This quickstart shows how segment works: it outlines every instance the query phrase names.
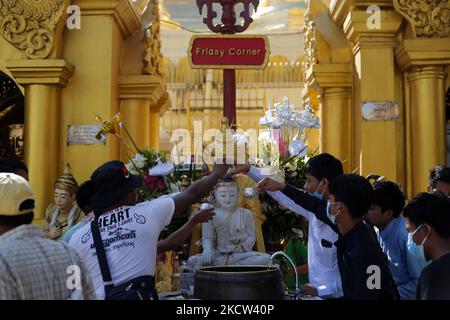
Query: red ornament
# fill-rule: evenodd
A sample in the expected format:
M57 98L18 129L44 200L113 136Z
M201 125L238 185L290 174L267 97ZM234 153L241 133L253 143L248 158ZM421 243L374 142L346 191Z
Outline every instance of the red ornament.
M197 0L196 2L201 15L205 4L207 7L207 16L202 21L207 25L209 29L215 33L230 34L239 33L244 32L253 21L253 20L250 16L250 4L252 4L256 11L259 4L259 0ZM237 3L242 3L245 9L240 13L240 17L243 18L243 25L236 25L236 15L234 7ZM213 19L217 17L217 12L213 10L213 4L218 2L222 7L221 24L213 25Z
M253 21L253 20L250 16L250 4L252 4L256 12L259 4L259 0L196 0L196 3L199 9L200 14L202 14L202 9L206 4L207 10L207 14L203 21L213 33L232 34L244 32ZM223 69L224 107L223 114L228 120L230 128L236 129L236 82L235 69ZM214 25L213 21L217 16L217 12L213 10L213 3L220 4L222 7L221 24ZM242 3L244 7L239 16L243 19L243 25L236 25L236 15L234 7L237 3Z
M126 166L125 165L122 169L123 173L124 173L124 177L128 179L130 176L130 174Z

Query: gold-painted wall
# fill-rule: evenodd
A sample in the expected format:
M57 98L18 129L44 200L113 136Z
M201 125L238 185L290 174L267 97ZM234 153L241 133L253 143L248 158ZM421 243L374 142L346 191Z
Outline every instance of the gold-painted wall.
M361 82L357 70L361 70L359 64L354 60L355 70L353 73L353 87L352 91L353 99L352 98L353 104L352 120L353 128L353 166L351 172L354 170L358 170L355 172L360 172L362 160L362 153L361 124L362 124L361 119L361 107L360 109L361 101Z
M73 145L67 146L67 126L75 124L99 124L95 118L97 113L104 118L112 117L118 110L118 98L117 89L119 58L121 47L121 35L112 16L84 16L82 30L65 31L65 42L64 55L76 68L75 72L67 87L63 90L62 99L62 118L61 145L62 155L60 161L61 169L65 162L70 162L72 166L74 175L80 182L88 179L90 175L100 164L109 160L118 158L118 147L116 139L112 137L108 137L105 145Z
M154 50L145 50L149 45L149 40L158 41L160 33L156 32L142 41L139 36L141 19L131 0L75 0L71 2L81 7L81 29L67 30L64 15L56 17L57 12L64 12L69 1L59 3L50 14L55 16L56 29L49 30L49 37L53 39L55 45L47 56L41 52L32 57L6 41L3 33L0 37L0 70L7 68L6 73L14 76L18 83L22 85L25 96L25 160L30 169L30 181L36 196L37 206L35 214L35 223L42 223L44 209L52 200L54 181L67 161L71 164L75 178L81 183L89 178L95 168L107 161L120 158L120 146L116 137L108 136L105 145L67 145L67 131L69 125L80 125L99 124L96 118L97 113L107 120L120 111L120 104L127 100L130 105L136 104L139 108L130 108L129 113L123 115L126 121L141 114L140 105L145 105L149 115L140 119L145 127L150 129L139 131L140 126L135 123L130 130L136 133L135 140L151 141L156 146L159 134L158 121L152 121L150 107L159 114L163 112L169 103L165 97L165 85L162 75L146 74L144 67L144 54L148 53L147 57L160 54ZM29 3L27 10L35 10L37 5Z
M444 130L445 115L443 111L445 90L450 86L449 74L450 56L450 26L442 19L432 14L436 1L428 1L419 8L411 4L388 0L370 1L332 0L327 7L322 1L307 0L305 48L307 83L310 87L318 86L321 91L321 109L322 125L321 150L337 153L347 145L337 149L330 145L343 143L351 145L353 164L350 171L356 168L361 175L373 173L382 175L401 184L409 197L426 190L428 171L434 165L446 163L446 136ZM332 71L334 63L350 64L352 77L351 92L352 107L350 125L351 138L348 142L337 138L342 132L340 124L347 120L336 116L334 108L345 104L345 98L337 99L336 93L348 87L341 73ZM376 102L395 101L399 107L399 120L365 121L361 119L361 106L364 101ZM367 26L367 6L382 4L380 28L372 29ZM415 23L421 14L426 15L428 20ZM352 57L346 61L346 47ZM336 39L343 39L343 43L338 44Z

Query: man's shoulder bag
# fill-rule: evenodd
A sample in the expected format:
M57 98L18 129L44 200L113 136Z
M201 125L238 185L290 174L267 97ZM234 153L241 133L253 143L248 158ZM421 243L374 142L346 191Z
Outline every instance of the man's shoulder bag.
M94 244L105 288L105 300L158 300L158 295L155 288L154 276L143 276L137 277L117 286L115 286L112 280L110 271L105 251L97 221L95 218L91 223L91 231L93 236Z

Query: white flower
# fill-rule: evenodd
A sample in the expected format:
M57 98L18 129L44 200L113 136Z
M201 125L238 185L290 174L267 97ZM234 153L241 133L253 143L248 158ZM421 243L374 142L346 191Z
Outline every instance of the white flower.
M135 168L133 164L134 163L128 162L126 165L127 170L132 174L134 175L138 175L139 173Z
M147 159L142 155L143 154L137 153L135 157L134 157L132 162L133 162L135 166L139 169L144 169L147 163Z
M294 163L287 163L285 167L287 170L288 168L288 171L294 172L296 171L298 167L296 162L292 162Z
M139 174L139 170L143 170L147 164L147 159L142 154L138 153L139 154L136 154L134 158L126 164L126 166L129 172L134 175L138 175Z
M293 172L288 175L292 178L297 176L297 172Z

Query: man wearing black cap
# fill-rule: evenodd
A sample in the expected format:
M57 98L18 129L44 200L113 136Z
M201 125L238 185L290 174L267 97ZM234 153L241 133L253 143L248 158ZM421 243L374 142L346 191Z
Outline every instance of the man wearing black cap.
M198 181L181 193L175 196L136 204L136 189L142 185L141 177L130 174L124 164L119 161L111 161L98 168L91 176L95 191L91 201L91 206L94 211L99 229L112 281L104 283L95 245L92 231L94 227L88 224L74 234L69 244L75 248L90 270L96 293L100 299L108 298L106 291L110 292L111 286L117 287L140 277L153 277L155 272L157 245L159 234L164 227L169 224L173 216L184 212L191 205L199 201L210 192L219 179L225 175L229 166L216 164L211 174Z

